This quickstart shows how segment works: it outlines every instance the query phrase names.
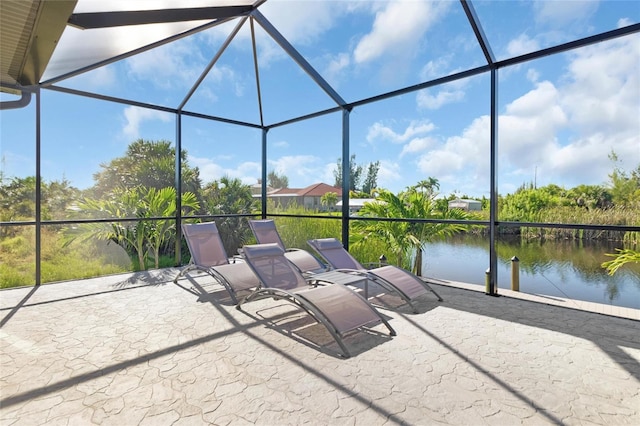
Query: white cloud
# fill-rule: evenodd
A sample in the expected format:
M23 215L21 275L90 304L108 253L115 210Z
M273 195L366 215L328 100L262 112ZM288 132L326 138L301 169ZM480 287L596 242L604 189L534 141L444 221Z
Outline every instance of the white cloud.
M535 25L508 42L502 57L514 57L533 52L549 46L555 45L579 38L585 34L590 26L588 20L598 8L599 0L537 0L526 4L531 4ZM532 37L527 33L533 33Z
M455 152L451 149L443 149L439 150L433 151L427 155L421 156L417 162L420 172L429 176L440 176L445 178L449 175L464 168L466 162L464 156L460 153ZM454 142L457 140L453 139L449 142Z
M253 162L244 162L239 164L234 168L225 167L221 164L229 164L229 162L219 158L213 159L193 156L189 155L188 160L191 165L198 168L200 172L200 177L203 183L206 184L224 177L236 178L240 179L242 183L250 185L256 183L261 173L261 167L259 163Z
M394 143L403 143L415 136L418 135L430 132L435 128L434 124L426 120L412 121L403 133L396 133L395 131L379 122L375 123L368 128L367 141L372 142L378 139L384 140L388 140Z
M425 89L418 91L416 95L416 101L419 108L435 110L446 104L458 102L465 98L465 89L470 80L468 79L461 79L442 85L437 86L437 88ZM450 69L450 62L452 58L448 57L442 57L435 61L429 61L422 69L420 73L422 80L429 81L443 76L452 74L458 71L457 69ZM434 90L437 92L433 95Z
M204 58L195 39L184 39L135 56L126 61L129 76L140 81L150 82L156 87L163 90L169 90L176 89L180 90L179 101L196 82L204 70L209 59ZM220 87L232 90L235 96L239 98L245 94L246 86L242 76L237 73L235 69L224 63L218 63L209 70L204 80L197 89L197 94L213 104L219 100L217 93Z
M408 144L404 145L402 150L400 154L400 158L407 154L413 154L421 152L427 150L429 147L434 145L435 143L434 139L429 137L424 137L422 138L416 138L411 140Z
M199 86L196 93L204 99L213 104L214 103L218 102L219 98L219 97L213 87L209 85L204 84L204 85ZM188 102L187 105L189 105Z
M526 94L507 105L505 113L499 116L499 165L502 171L510 169L525 169L533 164L541 164L546 156L553 152L556 132L566 123L566 118L558 105L559 99L555 88L550 82L543 82ZM436 148L426 152L418 157L417 162L419 170L423 175L437 177L440 181L443 191L451 190L456 187L466 193L483 194L489 191L489 172L490 162L488 157L490 138L490 116L481 116L473 121L460 135L447 138ZM436 146L436 140L431 140L429 145Z
M617 24L617 28L622 28L633 24L633 21L628 18L625 17L618 20Z
M570 187L580 183L603 184L606 176L611 170L611 165L608 160L606 148L609 144L608 138L602 134L595 134L576 142L565 146L555 145L551 146L545 159L537 165L537 173L539 186L557 182L557 178L562 177L572 183ZM547 176L552 176L551 180L544 178ZM591 176L591 182L587 181ZM640 160L640 156L636 157Z
M204 69L205 62L192 40L183 39L134 56L125 61L130 76L138 80L151 82L157 87L164 89L176 87L190 87L199 76L198 70Z
M514 57L518 56L539 50L541 48L539 43L536 39L531 39L528 35L524 34L520 34L517 38L513 39L508 43L507 48L507 53L509 57Z
M441 57L434 61L432 60L424 65L420 72L421 79L426 81L434 79L442 76L451 73L448 69L450 66L450 58Z
M532 68L531 68L527 70L527 74L526 75L528 80L534 83L538 82L540 77L540 73L536 70Z
M321 169L317 178L322 182L333 185L335 178L334 173L336 166L336 162L325 163L325 164L321 166ZM318 180L314 180L314 182L316 181Z
M443 193L449 193L455 188L464 188L464 192L475 194L485 193L489 188L489 159L487 155L489 144L489 116L483 116L476 119L465 129L460 136L453 136L443 141L440 146L419 156L416 162L420 175L435 177L439 180Z
M443 105L460 101L465 98L465 92L459 89L447 90L446 89L440 90L433 96L430 89L419 90L416 96L416 100L418 108L423 108L433 110L439 109Z
M324 34L333 28L340 16L362 6L354 6L351 2L315 1L303 1L299 2L271 0L260 6L260 11L271 24L294 46L306 46L315 42ZM278 44L264 31L260 25L256 23L255 27L257 35L256 40L260 66L266 69L275 61L289 57ZM231 45L234 48L250 50L251 33L248 22L241 29ZM211 41L212 45L218 46L221 40L227 37L231 27L220 26L211 29L207 34ZM363 5L369 2L362 2Z
M392 186L397 182L401 181L401 165L396 162L394 162L387 160L380 160L380 166L378 172L377 179L377 183L380 188L388 188Z
M327 66L326 64L325 69L322 75L326 76L327 79L332 82L338 82L343 72L348 68L351 63L349 53L340 53L336 55L328 57L326 60Z
M541 163L548 157L551 147L558 143L556 135L564 127L568 125L567 116L559 104L560 100L560 95L554 85L547 81L540 83L532 90L514 101L506 107L506 112L499 117L499 141L500 153L508 161L508 165L519 167L527 167L531 164Z
M571 23L582 21L591 16L597 9L599 5L599 0L582 0L560 1L536 0L533 4L534 17L537 23L556 28L561 28Z
M640 62L640 36L635 36L618 39L580 49L571 54L571 62L568 68L567 78L569 82L563 90L562 105L567 111L572 121L582 133L590 133L600 131L613 135L629 132L640 134L640 120L638 114L638 93L640 93L640 74L637 69Z
M307 57L330 83L336 87L343 81L345 73L354 72L353 67L369 63L382 56L389 55L403 59L414 53L417 42L441 17L450 6L451 1L423 2L408 0L395 0L388 2L354 1L310 1L306 2L274 1L270 0L261 7L263 14L282 34L294 46L298 48L312 45L336 26L345 15L368 15L373 17L374 21L370 32L361 36L357 39L345 40L349 47L345 47L343 52L319 52L316 57ZM257 37L260 66L266 69L275 61L287 58L279 45L268 37ZM400 78L398 68L390 64L378 69L381 83ZM248 41L249 33L244 27L239 36ZM265 34L259 29L259 34Z
M398 0L387 3L385 8L377 13L370 33L363 36L354 50L354 59L356 63L363 63L371 61L388 54L401 56L406 53L406 49L411 49L415 44L416 40L420 40L433 24L439 21L448 8L451 2L427 2Z
M559 94L555 86L550 81L542 81L544 82L537 83L535 88L512 102L505 107L507 115L522 116L537 116L543 113L548 109L549 105L557 104Z
M305 186L311 183L320 182L322 176L326 173L325 166L318 157L311 155L296 155L294 156L285 156L272 160L268 160L268 170L275 170L278 174L288 176L290 187ZM300 184L302 182L306 183Z
M215 82L216 86L225 85L232 85L234 93L237 97L241 97L244 95L246 88L243 79L237 74L233 68L220 64L220 65L213 67L207 76L207 82Z
M131 106L129 106L124 109L124 113L126 124L122 130L124 135L132 139L136 139L140 137L140 126L144 121L159 120L164 122L168 122L174 119L173 115L171 114L156 110Z
M523 183L537 179L538 186L554 183L571 187L580 184L603 184L611 170L611 163L607 156L613 149L623 162L622 167L627 170L635 169L640 161L640 106L637 101L640 90L640 76L637 71L640 60L640 37L627 37L577 50L566 56L570 60L565 73L554 83L547 81L537 81L537 74L527 70L527 79L533 83L533 88L507 104L499 118L498 162L500 191L512 191ZM488 192L490 124L489 115L476 118L460 135L448 138L435 148L418 157L417 163L421 173L439 178L442 188L457 188L474 195Z
M260 10L279 32L293 44L305 45L316 41L318 37L333 27L335 23L337 16L347 10L345 2L321 1L275 1L271 0L262 5Z

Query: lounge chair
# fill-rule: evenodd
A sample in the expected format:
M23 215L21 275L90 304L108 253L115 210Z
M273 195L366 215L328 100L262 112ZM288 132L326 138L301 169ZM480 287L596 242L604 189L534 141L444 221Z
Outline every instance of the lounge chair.
M290 261L304 274L313 274L327 271L327 266L322 263L317 257L305 250L297 248L286 248L278 232L274 220L249 220L249 225L255 237L258 244L264 244L275 243L285 251L285 257Z
M191 262L182 269L173 281L177 284L179 279L194 270L203 271L210 275L227 290L234 304L238 304L237 292L254 288L259 286L260 282L249 266L243 262L230 261L226 254L222 241L215 222L207 222L195 224L182 224L182 230L191 255Z
M283 249L276 244L244 245L243 252L246 261L260 279L262 286L241 300L236 307L240 311L244 303L265 298L284 299L302 308L317 321L326 327L341 349L346 359L351 355L341 339L345 334L365 326L382 323L388 328L391 336L397 335L394 330L385 319L373 306L357 293L342 284L336 284L315 286L316 281L308 280L285 258Z
M418 297L430 291L436 296L439 301L443 300L424 280L408 271L404 269L391 265L383 266L371 269L367 269L361 264L345 249L340 241L334 238L326 238L322 239L313 239L308 241L309 245L333 268L339 272L346 272L366 276L370 281L379 285L387 290L397 294L409 304L415 313L418 311L412 302ZM365 286L365 298L369 297Z

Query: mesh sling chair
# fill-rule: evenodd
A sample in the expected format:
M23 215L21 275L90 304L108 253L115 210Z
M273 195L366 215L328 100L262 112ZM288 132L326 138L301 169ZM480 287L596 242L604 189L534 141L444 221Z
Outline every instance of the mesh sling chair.
M237 262L231 263L227 255L215 222L208 222L195 224L182 224L182 230L191 255L191 262L182 269L172 282L177 283L179 279L194 270L205 272L210 275L226 289L234 304L238 304L237 292L257 287L261 284L252 269L245 262Z
M327 270L327 266L312 254L305 250L294 248L287 249L284 244L278 232L274 220L249 220L249 225L255 237L258 244L264 244L275 243L285 251L285 257L290 261L304 274L309 274L323 272Z
M365 326L383 323L388 329L391 336L397 335L394 330L385 319L372 305L359 295L344 285L336 284L314 286L284 256L284 250L276 244L244 245L243 252L246 260L260 280L261 286L240 301L236 308L240 311L245 302L267 298L284 299L298 306L318 322L325 326L340 347L344 356L348 358L350 354L342 339L345 334Z
M366 276L369 280L398 295L409 304L416 314L418 309L412 303L414 299L430 291L436 296L439 301L443 300L426 282L419 277L404 269L392 265L388 265L371 269L367 269L363 266L343 247L341 242L334 238L325 238L308 240L308 244L322 256L331 267L340 272L347 272ZM365 297L368 296L365 287Z

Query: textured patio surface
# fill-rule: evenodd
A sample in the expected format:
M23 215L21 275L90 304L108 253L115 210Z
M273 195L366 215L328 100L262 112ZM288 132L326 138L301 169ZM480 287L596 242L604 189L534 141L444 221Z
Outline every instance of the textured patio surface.
M504 425L640 425L640 322L506 297L491 297L477 292L441 285L433 286L446 300L438 303L431 294L420 301L418 315L396 304L395 298L381 297L388 307L381 310L399 335L388 337L380 324L368 332L355 332L344 341L354 356L344 360L328 332L286 302L268 299L247 304L242 312L232 307L226 294L207 277L181 281L184 288L170 283L176 272L170 269L141 274L123 275L0 292L0 425L165 425L234 424L389 425L393 424Z

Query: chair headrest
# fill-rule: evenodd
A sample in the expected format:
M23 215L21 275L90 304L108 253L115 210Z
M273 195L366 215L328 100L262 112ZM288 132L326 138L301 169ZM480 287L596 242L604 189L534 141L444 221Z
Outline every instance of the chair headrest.
M245 245L243 248L243 252L245 256L249 259L254 259L262 257L284 256L284 251L278 244L274 243L266 244Z
M182 223L182 229L183 233L187 236L196 236L200 234L208 234L215 233L215 234L219 233L215 222L205 222L201 223Z
M343 249L343 246L341 242L335 238L325 238L321 239L314 239L309 241L311 245L319 250L339 249Z
M273 220L249 220L250 223L254 229L274 229L275 225Z

